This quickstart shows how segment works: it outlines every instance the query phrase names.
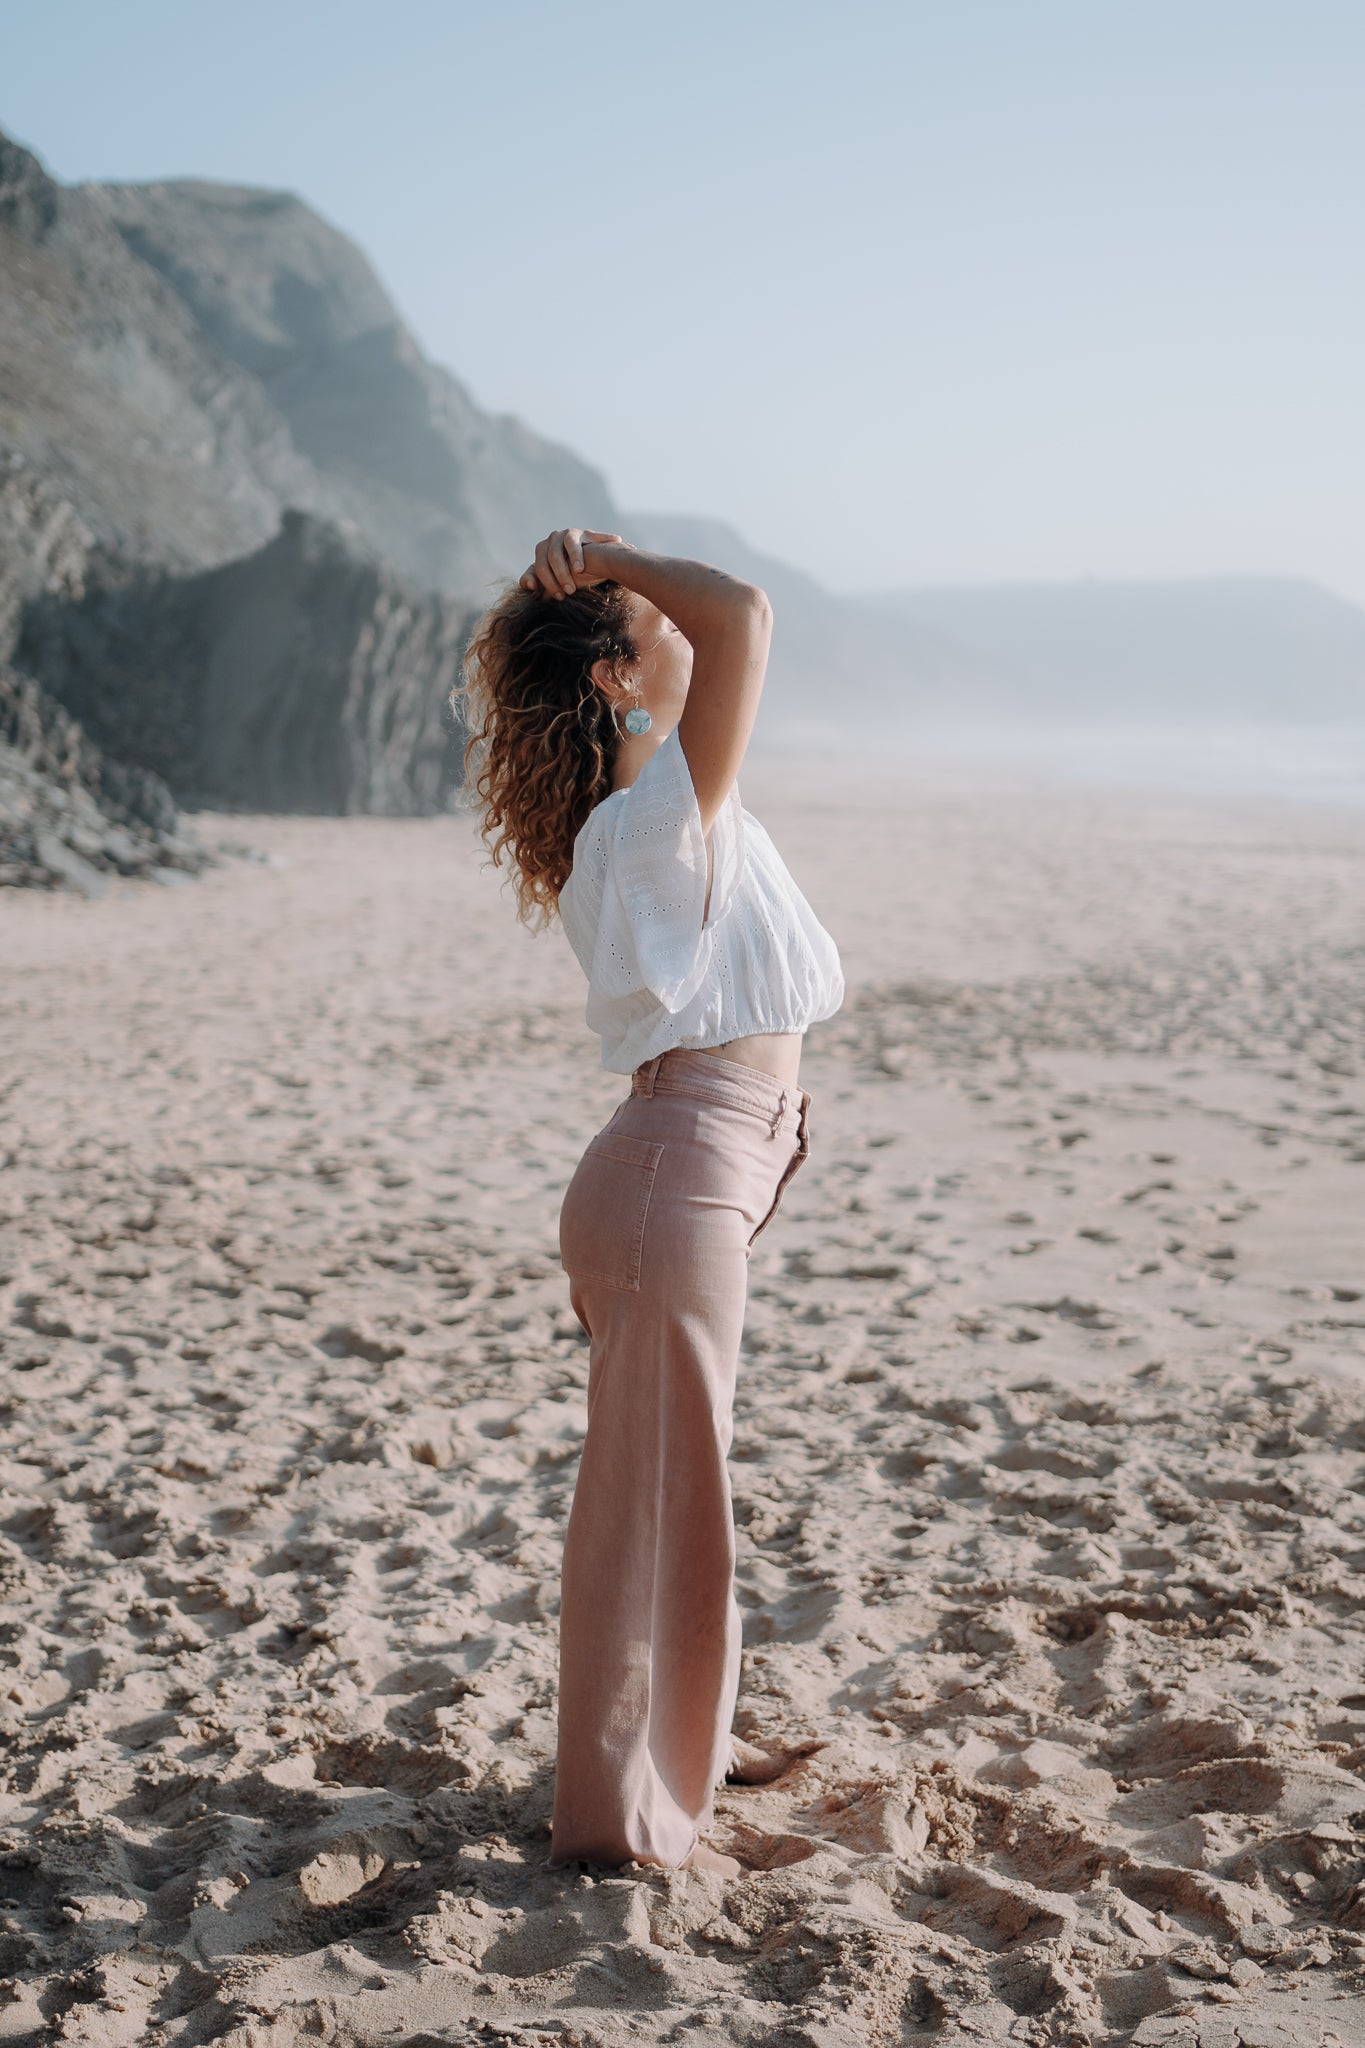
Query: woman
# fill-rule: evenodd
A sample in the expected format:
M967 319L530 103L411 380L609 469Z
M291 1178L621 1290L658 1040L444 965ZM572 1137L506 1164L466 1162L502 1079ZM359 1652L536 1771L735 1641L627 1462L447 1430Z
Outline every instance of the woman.
M842 1002L839 956L735 787L766 673L772 614L762 591L702 564L637 552L617 536L567 528L540 543L532 566L478 625L465 665L470 767L494 861L510 857L522 917L546 920L556 911L588 979L587 1016L609 1070L631 1075L631 1093L588 1146L562 1204L559 1241L575 1311L590 1340L588 1427L564 1546L558 1741L551 1861L646 1862L735 1873L740 1865L702 1842L722 1778L773 1776L776 1766L731 1736L741 1652L727 1458L749 1253L806 1154L809 1097L797 1084L803 1032Z

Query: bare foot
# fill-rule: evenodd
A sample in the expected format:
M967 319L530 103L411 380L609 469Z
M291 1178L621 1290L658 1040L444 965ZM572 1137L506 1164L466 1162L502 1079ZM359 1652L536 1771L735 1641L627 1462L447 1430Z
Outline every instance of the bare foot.
M812 1753L823 1745L815 1740L771 1753L732 1736L732 1762L726 1773L726 1783L755 1786L771 1783L781 1776L800 1758Z
M724 1855L699 1842L680 1867L708 1871L724 1877L734 1877L739 1875L743 1867L736 1858Z

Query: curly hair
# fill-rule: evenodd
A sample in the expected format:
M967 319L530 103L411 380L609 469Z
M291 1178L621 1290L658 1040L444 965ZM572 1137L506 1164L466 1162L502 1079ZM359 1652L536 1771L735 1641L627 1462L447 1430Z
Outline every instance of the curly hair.
M481 831L496 867L510 860L519 918L531 926L549 924L571 869L574 842L590 811L609 793L618 737L613 708L590 674L594 663L605 659L623 682L638 656L632 636L628 592L619 584L605 582L556 600L512 586L478 621L464 659L463 680L450 694L466 721L465 776L482 812Z

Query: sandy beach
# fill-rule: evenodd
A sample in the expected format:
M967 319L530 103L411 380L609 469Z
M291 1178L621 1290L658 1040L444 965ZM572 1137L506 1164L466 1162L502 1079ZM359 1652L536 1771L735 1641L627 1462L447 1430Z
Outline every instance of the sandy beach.
M583 1144L624 1092L583 1027L580 975L561 937L523 934L466 821L199 817L203 843L253 849L176 888L115 881L103 902L17 890L0 895L0 1337L4 1360L5 1781L0 1804L0 2042L297 2045L761 2043L767 2048L901 2048L926 2042L1356 2048L1365 2022L1365 810L829 770L764 759L742 784L845 954L849 1002L808 1044L813 1154L755 1253L732 1461L746 1645L739 1732L792 1758L774 1784L724 1790L714 1840L754 1866L744 1875L548 1870L559 1549L584 1423L585 1352L556 1256L558 1200Z

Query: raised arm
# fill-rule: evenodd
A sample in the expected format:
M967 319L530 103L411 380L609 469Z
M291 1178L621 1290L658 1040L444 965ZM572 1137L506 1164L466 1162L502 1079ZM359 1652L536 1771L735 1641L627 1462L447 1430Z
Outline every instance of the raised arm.
M756 716L767 663L772 624L772 611L763 590L703 563L640 552L617 538L567 529L538 546L535 567L522 581L536 580L551 595L610 579L639 594L671 619L693 647L693 670L678 731L697 797L704 830L708 832L738 774Z

